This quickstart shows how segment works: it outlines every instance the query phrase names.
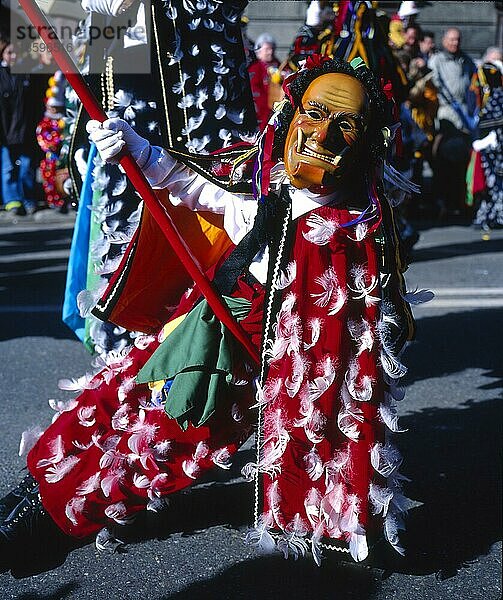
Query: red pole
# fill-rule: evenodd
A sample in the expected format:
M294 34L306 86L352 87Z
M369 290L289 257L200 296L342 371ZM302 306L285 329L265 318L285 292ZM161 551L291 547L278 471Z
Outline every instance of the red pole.
M130 154L126 154L120 162L131 182L142 198L185 268L205 298L218 319L226 326L247 351L251 359L258 365L260 360L257 350L246 333L239 324L232 316L227 306L208 279L181 236L171 218L159 201L142 172ZM57 36L53 28L34 0L19 0L20 4L40 36L50 49L55 61L80 99L84 107L91 118L102 122L108 118L90 89L85 82L77 67Z

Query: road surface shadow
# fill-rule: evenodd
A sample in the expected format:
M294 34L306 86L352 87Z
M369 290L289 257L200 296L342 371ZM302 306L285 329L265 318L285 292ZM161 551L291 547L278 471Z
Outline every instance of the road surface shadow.
M470 255L474 255L488 253L499 253L503 251L503 238L496 239L468 241L462 243L441 245L432 247L418 248L413 248L410 254L410 262L414 263L459 257Z
M58 228L44 229L42 225L38 229L28 230L24 229L17 231L12 227L7 231L3 231L0 227L0 242L3 256L33 252L40 252L46 250L64 250L69 248L73 232L73 228L63 224Z
M2 232L0 228L0 250L3 257L24 253L25 257L0 264L0 341L28 336L47 337L58 339L76 339L73 333L61 320L61 309L64 296L68 258L51 256L51 252L69 249L73 229L63 224L61 229L43 229ZM30 258L31 253L47 252L45 258ZM41 308L32 312L23 307Z
M61 320L61 311L57 312L43 312L31 313L19 312L0 313L0 341L4 341L28 336L33 337L46 337L59 340L63 339L78 340L73 331Z
M308 599L317 598L321 599L336 598L340 600L368 600L377 592L379 575L373 570L352 564L346 564L331 560L319 568L310 560L287 561L277 556L264 556L251 561L243 562L235 565L209 580L196 582L179 592L165 597L165 600L212 600L217 598L221 600L272 600L301 598Z
M466 401L463 406L450 409L428 408L402 418L400 423L409 430L400 439L406 462L404 470L412 481L406 488L409 496L424 503L421 507L410 512L404 541L408 551L406 558L397 560L395 568L405 573L422 574L434 572L445 578L455 575L458 569L486 554L494 543L501 539L501 512L502 500L500 450L503 410L500 398L482 402Z
M23 593L16 597L16 600L64 600L67 598L73 598L77 597L75 594L80 587L79 583L71 582L60 586L54 593L46 594L30 592Z
M495 330L503 321L503 309L480 309L470 311L456 312L434 316L424 317L418 320L416 340L405 352L404 361L410 368L403 381L406 386L414 382L479 368L485 371L484 376L499 379L490 382L481 389L497 389L503 387L503 364L501 360L501 350L499 337L495 335Z

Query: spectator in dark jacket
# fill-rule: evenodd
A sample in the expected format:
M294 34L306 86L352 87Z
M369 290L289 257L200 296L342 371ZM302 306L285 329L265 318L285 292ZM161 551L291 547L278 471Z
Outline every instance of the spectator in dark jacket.
M6 36L0 35L0 139L2 195L5 209L19 215L24 215L35 210L37 194L35 178L35 167L39 153L37 147L35 133L36 125L43 111L42 98L34 98L29 75L11 72L17 58L14 47Z

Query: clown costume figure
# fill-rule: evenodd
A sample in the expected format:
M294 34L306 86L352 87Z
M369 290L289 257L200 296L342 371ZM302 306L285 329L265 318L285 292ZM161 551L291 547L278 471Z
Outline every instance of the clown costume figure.
M28 453L28 477L2 501L1 560L5 571L21 543L35 534L34 522L64 543L102 535L115 524L129 524L140 511L159 508L167 497L199 480L209 469L228 468L237 449L255 432L257 458L243 468L244 477L254 482L255 506L254 525L246 539L267 551L279 550L287 557L311 554L318 565L327 552L347 553L356 561L365 560L373 544L382 537L402 553L398 532L404 528L402 514L413 505L402 493L401 456L389 437L399 430L395 403L404 396L398 381L407 372L400 355L414 331L409 304L422 299L405 292L400 246L393 220L393 210L383 192L383 177L398 178L384 160L395 130L387 117L393 112L375 77L359 58L350 63L314 55L284 83L285 96L254 145L204 157L215 164L212 172L228 174L226 187L209 180L193 160L191 168L172 152L152 146L120 118L90 122L87 129L103 160L116 163L125 151L129 151L170 213L196 219L185 230L188 240L197 228L214 227L200 259L236 320L260 351L260 365L256 367L212 311L193 283L186 280L174 304L174 290L165 291L174 278L176 258L156 254L156 243L162 237L145 208L140 229L94 313L122 325L127 319L144 325L132 346L109 358L101 369L80 379L81 394L63 408Z

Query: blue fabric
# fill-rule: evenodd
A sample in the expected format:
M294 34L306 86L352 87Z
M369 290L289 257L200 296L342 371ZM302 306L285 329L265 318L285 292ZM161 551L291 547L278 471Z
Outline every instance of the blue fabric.
M93 192L91 186L93 179L92 175L97 146L91 144L87 165L87 170L79 200L79 205L72 240L67 273L62 319L67 326L72 329L78 338L83 342L85 337L85 319L80 316L77 304L77 294L87 288L87 268L90 238L91 212L89 207L92 203L92 196Z
M35 174L34 161L32 157L24 153L22 146L1 146L1 179L3 203L7 205L10 203L21 203L27 208L32 208L35 204Z

